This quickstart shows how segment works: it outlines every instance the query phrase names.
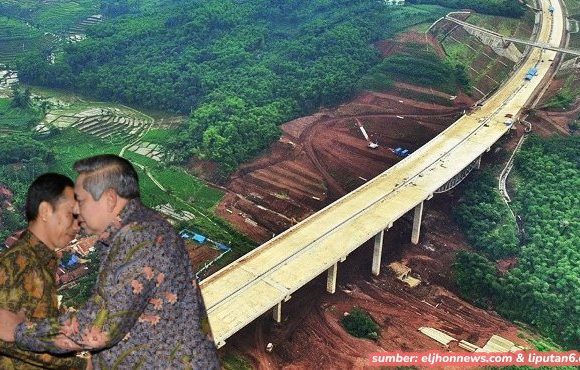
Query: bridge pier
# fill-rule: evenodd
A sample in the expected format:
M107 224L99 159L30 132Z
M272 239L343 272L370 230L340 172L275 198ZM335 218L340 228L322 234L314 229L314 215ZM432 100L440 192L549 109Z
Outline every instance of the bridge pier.
M422 219L423 207L424 202L423 201L415 207L414 214L413 226L412 231L411 242L414 244L418 244L419 240L421 224Z
M334 294L336 290L337 270L337 263L335 263L328 269L327 282L327 292L333 294Z
M376 276L380 274L381 263L383 240L385 230L383 230L374 236L374 248L372 264L372 274Z
M481 162L482 156L480 155L476 161L475 165L475 169L478 169L479 170L481 166Z
M277 323L281 323L282 321L282 302L279 302L273 309L273 318Z

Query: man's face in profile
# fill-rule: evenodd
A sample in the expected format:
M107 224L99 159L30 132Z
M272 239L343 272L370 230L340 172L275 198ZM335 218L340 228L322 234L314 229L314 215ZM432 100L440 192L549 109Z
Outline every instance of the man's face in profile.
M57 248L63 248L68 245L70 241L74 238L79 230L78 222L74 214L74 212L76 205L73 188L66 186L61 197L54 207L49 205L49 209L47 217L47 229L49 242Z
M89 234L101 234L110 225L109 212L107 205L107 198L105 193L102 194L99 200L94 200L91 194L84 189L83 184L85 177L84 173L78 176L78 177L75 183L74 193L78 203L79 221L81 227Z

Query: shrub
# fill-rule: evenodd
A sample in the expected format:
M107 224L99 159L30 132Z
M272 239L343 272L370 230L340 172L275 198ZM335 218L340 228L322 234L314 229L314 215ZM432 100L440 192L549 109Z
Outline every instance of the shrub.
M353 308L350 313L350 314L342 318L342 324L347 331L352 335L356 337L362 338L377 339L379 326L375 323L368 313L359 308Z

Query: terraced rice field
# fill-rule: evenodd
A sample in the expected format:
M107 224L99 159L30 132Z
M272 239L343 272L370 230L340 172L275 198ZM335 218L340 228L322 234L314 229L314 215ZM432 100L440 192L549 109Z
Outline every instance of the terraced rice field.
M7 64L9 65L15 61L19 54L37 49L43 44L55 41L50 35L45 35L34 27L24 22L4 17L0 17L0 64Z
M45 0L42 5L36 7L31 20L40 27L49 32L60 34L66 33L66 31L74 27L85 19L98 11L98 2L90 0L79 0L75 1L61 0L46 2Z
M59 128L64 128L69 127L74 128L82 132L117 145L127 144L136 140L153 124L153 119L147 116L139 114L135 112L118 108L93 108L76 112L66 109L59 109L51 111L47 114L43 122L37 126L36 131L41 132L49 130L51 126Z
M20 1L8 0L0 0L0 54L0 64L12 65L22 53L47 49L54 50L65 38L71 41L77 41L82 39L88 27L101 21L101 15L95 15L98 10L98 3L90 0L79 0L75 1L63 0L50 0L38 1L24 0Z
M100 15L93 15L88 17L80 22L76 24L68 30L68 34L71 35L76 35L83 34L85 33L87 28L102 21L102 16Z

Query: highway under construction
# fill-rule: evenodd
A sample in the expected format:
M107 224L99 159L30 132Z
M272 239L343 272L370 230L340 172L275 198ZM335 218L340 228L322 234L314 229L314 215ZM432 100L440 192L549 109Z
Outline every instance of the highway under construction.
M374 238L374 252L372 262L372 274L380 274L384 232L397 220L414 209L412 243L418 243L424 202L451 182L466 174L466 168L478 167L481 156L510 129L528 103L533 100L554 69L550 60L556 56L557 51L534 47L522 60L512 75L494 94L473 111L461 118L432 140L397 164L364 185L333 203L202 281L201 287L215 340L218 346L223 346L229 337L258 317L272 309L275 321L281 321L283 304L297 290L322 273L327 272L327 291L335 293L338 263L345 260L351 252L369 240ZM564 17L560 4L554 0L540 0L540 26L532 41L539 44L548 44L556 48L561 46L564 30ZM524 78L533 67L536 74L530 79ZM506 124L506 117L510 117L510 122Z

